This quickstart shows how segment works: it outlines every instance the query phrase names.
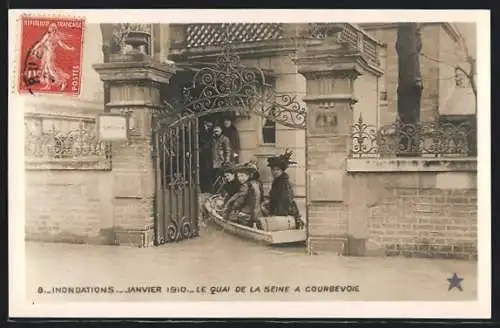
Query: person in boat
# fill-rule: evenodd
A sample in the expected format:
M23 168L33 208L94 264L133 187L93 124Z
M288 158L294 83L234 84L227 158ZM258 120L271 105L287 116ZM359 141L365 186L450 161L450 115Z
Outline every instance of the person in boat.
M255 168L255 172L249 179L254 187L258 188L259 196L259 205L263 202L265 197L264 193L263 184L260 179L260 174L258 170L257 164L255 161L251 161L246 165L249 165Z
M227 163L223 166L222 170L224 177L224 182L221 189L221 194L224 198L225 203L240 190L241 184L236 177L234 165L230 164L231 163Z
M228 220L233 221L246 226L253 227L256 222L258 217L261 216L260 206L260 202L261 197L258 185L252 178L257 170L255 166L248 163L236 165L235 170L238 179L241 184L239 191L228 200L225 207L226 214L225 217Z
M294 199L294 194L292 186L290 182L289 176L286 171L291 164L296 164L296 162L290 160L293 153L287 150L284 154L268 158L268 166L271 170L274 179L272 183L269 195L269 199L265 201L261 204L261 211L264 216L291 216L295 218L296 226L297 228L301 228L303 224L300 218L300 213L297 205Z

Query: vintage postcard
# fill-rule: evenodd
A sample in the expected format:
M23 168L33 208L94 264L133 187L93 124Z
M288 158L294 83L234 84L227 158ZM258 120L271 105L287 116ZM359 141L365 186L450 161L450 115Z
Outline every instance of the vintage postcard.
M185 10L16 10L9 13L9 140L10 316L15 317L289 317L332 318L339 317L488 318L490 314L490 152L489 11Z

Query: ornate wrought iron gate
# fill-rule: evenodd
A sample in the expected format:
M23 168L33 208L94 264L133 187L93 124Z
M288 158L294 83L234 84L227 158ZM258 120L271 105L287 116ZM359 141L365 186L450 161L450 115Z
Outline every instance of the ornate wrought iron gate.
M199 208L198 189L199 181L198 134L198 118L216 112L235 111L263 116L286 126L298 129L305 129L305 107L293 96L278 93L266 82L264 72L258 67L253 68L244 66L231 47L231 35L239 24L216 24L224 37L221 44L222 54L213 64L196 71L189 86L182 90L182 100L178 103L167 102L164 109L155 114L154 146L156 178L156 208L155 241L157 245L193 237L198 235L198 218Z
M198 173L198 124L196 118L176 121L173 125L158 124L154 138L156 153L155 163L156 169L156 209L155 244L159 245L193 237L198 235L198 184L199 180Z

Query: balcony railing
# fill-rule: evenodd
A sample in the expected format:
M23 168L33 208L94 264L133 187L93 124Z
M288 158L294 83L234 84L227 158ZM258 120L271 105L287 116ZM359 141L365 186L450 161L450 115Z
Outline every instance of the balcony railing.
M377 47L382 45L382 43L372 37L366 32L360 28L353 24L345 23L343 30L338 36L338 41L341 43L346 43L348 47L360 51L362 55L368 62L377 66L380 65L378 54Z
M283 28L283 24L275 23L243 23L241 24L189 24L186 28L186 39L185 46L188 48L193 48L222 45L226 37L233 42L243 42L241 43L272 40L277 40L284 37Z
M421 122L417 124L407 124L398 119L394 123L382 126L378 128L374 125L366 124L360 115L358 121L352 126L352 144L351 157L366 157L471 157L477 155L476 132L473 124L469 122L455 123Z

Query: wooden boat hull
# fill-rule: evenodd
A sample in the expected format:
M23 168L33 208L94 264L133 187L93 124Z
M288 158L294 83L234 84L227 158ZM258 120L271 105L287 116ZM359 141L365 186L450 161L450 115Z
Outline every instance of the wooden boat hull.
M204 207L208 214L210 221L220 227L225 231L234 235L266 244L271 245L287 244L305 242L306 240L306 234L305 229L298 229L278 231L264 231L246 226L224 219L211 205L210 200L206 200Z

